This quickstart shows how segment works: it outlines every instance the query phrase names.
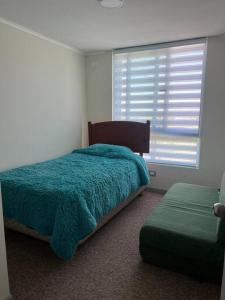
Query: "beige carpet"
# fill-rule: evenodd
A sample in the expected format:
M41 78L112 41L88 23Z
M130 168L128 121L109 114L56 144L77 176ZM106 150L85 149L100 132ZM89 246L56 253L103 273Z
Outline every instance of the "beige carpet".
M73 260L66 262L59 260L54 254L47 243L36 240L8 230L6 239L7 243L8 263L11 290L15 300L41 300L100 299L138 299L161 300L165 299L172 300L219 300L220 286L207 283L200 283L186 276L143 263L138 253L138 237L141 226L154 205L161 199L160 195L147 192L143 196L138 198L99 231L83 245L79 249Z

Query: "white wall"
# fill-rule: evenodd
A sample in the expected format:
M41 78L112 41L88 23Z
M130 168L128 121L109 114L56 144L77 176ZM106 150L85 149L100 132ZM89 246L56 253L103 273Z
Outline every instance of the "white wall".
M204 101L202 117L201 152L200 170L189 168L177 167L161 165L150 165L150 168L157 170L157 177L152 178L152 187L163 189L168 189L174 182L186 182L198 184L202 184L212 186L219 186L222 174L225 169L225 35L210 37L208 41L208 51L206 69L205 82ZM111 120L112 116L112 56L110 52L105 54L91 55L86 59L87 83L88 119L91 121Z
M85 57L71 50L48 41L34 36L2 23L0 23L0 170L2 170L21 165L33 162L45 160L59 156L70 151L76 147L80 146L82 141L81 132L82 123L85 123L85 105L86 100L85 95Z
M99 55L91 55L86 57L86 74L87 100L88 98L87 107L87 112L88 121L98 122L111 120L112 116L112 52L106 52Z
M9 299L10 295L8 277L7 263L6 256L5 240L4 227L3 218L2 205L2 201L1 188L1 184L0 186L0 299L4 300L5 299Z

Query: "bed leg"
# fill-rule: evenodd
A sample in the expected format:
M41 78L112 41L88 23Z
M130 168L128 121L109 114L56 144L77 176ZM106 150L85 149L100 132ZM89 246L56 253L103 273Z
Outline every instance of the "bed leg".
M138 196L139 197L143 196L144 194L143 190L142 192L139 193Z
M147 190L146 186L145 188L143 188L137 196L138 197L144 196L146 190Z

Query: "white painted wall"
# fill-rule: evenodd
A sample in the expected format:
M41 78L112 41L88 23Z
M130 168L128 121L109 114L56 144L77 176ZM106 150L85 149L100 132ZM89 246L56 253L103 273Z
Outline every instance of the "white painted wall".
M174 182L184 182L214 186L219 186L222 174L225 169L225 35L220 36L210 37L208 41L208 51L206 69L205 82L204 101L202 117L201 154L200 166L199 170L188 168L160 165L150 165L151 169L157 170L157 177L152 179L152 187L163 189L168 189ZM88 119L94 122L96 121L111 120L112 116L112 57L111 53L104 53L106 54L90 55L86 58L87 84Z
M87 105L87 112L88 121L98 122L112 120L112 55L111 51L102 54L94 55L90 55L86 57L86 76L87 98L88 100Z
M64 154L81 145L82 139L82 124L86 123L85 114L86 105L85 88L85 57L71 50L4 24L0 22L0 170L2 170L29 163L50 159Z
M8 275L7 264L6 255L5 240L4 227L3 220L2 205L1 186L0 184L0 299L4 300L9 299L10 295L9 286Z

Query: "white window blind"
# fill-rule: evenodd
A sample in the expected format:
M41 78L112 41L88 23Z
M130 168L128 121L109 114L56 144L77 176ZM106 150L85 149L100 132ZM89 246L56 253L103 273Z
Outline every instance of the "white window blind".
M206 43L205 39L179 44L170 43L157 46L120 50L114 52L114 91L113 114L114 120L151 121L150 153L145 156L147 160L156 163L169 164L198 167L199 163L200 141L200 115L202 95L202 89Z

